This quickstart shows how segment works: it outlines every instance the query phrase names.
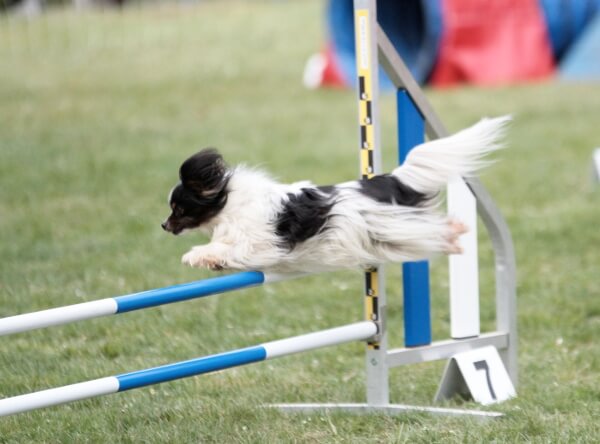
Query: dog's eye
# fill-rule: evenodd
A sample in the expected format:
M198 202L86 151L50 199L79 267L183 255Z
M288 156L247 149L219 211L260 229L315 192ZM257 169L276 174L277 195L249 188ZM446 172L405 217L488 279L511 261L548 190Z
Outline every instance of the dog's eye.
M173 212L176 217L180 217L183 216L184 212L183 208L177 207L175 208L174 208Z

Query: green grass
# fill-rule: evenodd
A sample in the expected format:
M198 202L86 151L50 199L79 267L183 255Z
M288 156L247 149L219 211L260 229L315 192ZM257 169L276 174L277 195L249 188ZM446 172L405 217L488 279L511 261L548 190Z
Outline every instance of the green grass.
M31 21L0 19L0 317L204 278L211 274L180 266L180 255L203 238L166 236L158 226L168 212L166 197L182 160L202 146L217 145L231 163L261 164L285 182L309 178L324 185L357 177L356 104L352 91L306 91L299 85L304 60L323 43L321 2L202 2L195 7L139 8L84 14L56 11ZM508 149L499 154L499 161L481 177L511 226L518 257L518 286L520 382L517 398L492 408L507 414L502 420L489 422L411 414L398 417L331 415L288 416L257 407L266 402L364 401L364 345L351 344L129 392L0 419L0 443L11 442L595 442L600 436L600 279L600 194L590 178L591 149L600 145L600 86L550 83L488 89L468 88L426 92L448 127L455 131L485 115L514 114ZM210 298L3 338L0 343L0 397L4 397L209 354L351 322L362 318L362 273L344 271ZM393 402L429 405L444 366L438 362L393 370L391 391ZM434 337L446 338L448 329L447 285L444 259L433 264ZM482 234L482 325L493 329L493 273L489 241ZM389 325L392 346L402 344L401 296L398 267L389 267ZM382 99L382 129L387 167L394 163L394 97ZM477 407L456 401L449 405Z

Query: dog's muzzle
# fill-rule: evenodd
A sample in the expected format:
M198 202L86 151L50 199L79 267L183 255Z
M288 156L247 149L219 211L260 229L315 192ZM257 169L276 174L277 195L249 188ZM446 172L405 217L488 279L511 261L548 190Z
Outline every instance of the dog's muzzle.
M161 227L166 231L175 234L180 234L178 233L182 230L177 230L173 225L169 219L167 219L167 220L162 223L161 222Z

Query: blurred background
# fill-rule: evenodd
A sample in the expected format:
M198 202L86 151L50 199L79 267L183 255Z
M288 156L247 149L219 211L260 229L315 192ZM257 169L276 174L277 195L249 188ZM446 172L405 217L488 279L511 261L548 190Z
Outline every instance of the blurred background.
M441 87L464 83L490 85L539 80L554 76L567 80L598 80L600 76L600 0L379 0L378 5L378 20L411 70L417 81ZM354 46L352 0L326 0L322 19L325 35L322 48L308 60L304 74L304 82L307 87L330 86L351 86L354 80ZM32 19L59 9L68 9L83 12L155 7L184 8L202 3L203 0L1 0L0 5L7 26L13 21ZM19 33L6 36L5 46L12 39L23 38ZM382 76L382 88L391 88L391 83Z
M64 1L0 0L0 317L197 280L214 274L181 266L180 258L191 246L208 240L200 235L172 237L159 227L169 212L167 197L182 161L202 147L216 146L230 164L258 165L285 182L308 180L325 185L358 178L357 102L353 88L352 31L349 20L350 0ZM509 224L517 252L520 385L517 398L493 408L507 414L507 421L476 423L462 418L398 417L289 417L255 407L266 402L362 401L364 397L364 344L351 344L212 375L8 418L0 422L0 442L587 442L600 435L600 349L597 344L600 327L600 191L592 173L592 153L600 144L600 84L598 80L598 0L432 0L379 2L379 18L448 129L455 132L486 116L513 115L506 148L480 177ZM10 337L0 348L0 397L4 397L204 355L362 320L362 273L349 271L316 276L231 294ZM396 369L391 376L393 402L430 406L444 363L436 362ZM432 322L435 341L449 337L447 261L443 257L432 262ZM489 239L480 227L481 331L494 327L494 263ZM381 125L384 165L389 171L396 163L396 115L394 94L382 81ZM390 345L403 344L400 267L388 266Z

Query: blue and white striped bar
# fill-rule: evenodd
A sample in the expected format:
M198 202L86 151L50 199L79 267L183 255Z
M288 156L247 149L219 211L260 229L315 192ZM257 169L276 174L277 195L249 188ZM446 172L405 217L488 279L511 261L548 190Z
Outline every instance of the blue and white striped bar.
M256 346L148 369L89 381L41 391L0 400L0 417L51 406L124 391L160 383L248 364L315 349L350 342L369 339L378 332L375 322L365 321L344 326L266 343Z
M46 327L65 324L77 321L112 315L177 302L203 297L292 278L299 275L264 274L258 271L249 271L192 282L188 283L121 296L23 314L0 319L0 336L8 335Z

